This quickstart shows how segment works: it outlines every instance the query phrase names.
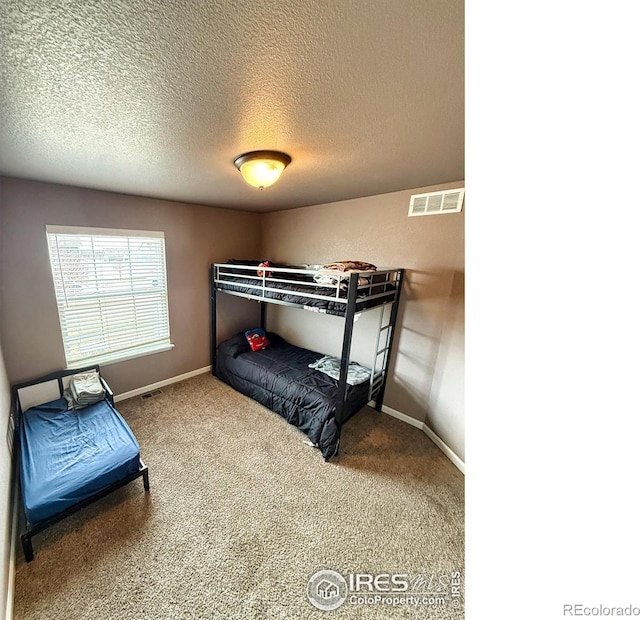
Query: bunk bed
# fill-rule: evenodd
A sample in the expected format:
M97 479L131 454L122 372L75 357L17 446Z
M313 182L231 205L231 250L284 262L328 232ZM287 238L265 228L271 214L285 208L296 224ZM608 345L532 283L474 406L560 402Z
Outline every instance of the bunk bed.
M211 362L212 374L239 391L279 414L306 434L313 445L319 448L326 462L339 453L341 429L345 422L370 401L374 401L376 410L381 411L388 372L389 356L392 345L404 275L404 269L377 269L374 265L347 263L333 263L325 265L301 265L275 264L268 261L242 261L230 260L226 263L213 263L210 269L211 336ZM341 355L339 359L290 344L277 334L266 330L267 307L270 303L342 317L344 321ZM220 293L258 301L260 305L260 329L265 333L269 347L253 350L243 331L218 344L217 339L217 297ZM378 309L379 318L371 364L365 369L350 360L353 329L357 314Z
M139 445L130 428L114 406L113 393L100 374L99 365L81 368L60 371L12 386L12 396L15 419L14 454L21 499L21 542L26 562L32 562L34 555L32 537L81 509L142 476L145 491L149 491L148 469L141 459ZM90 404L85 405L80 398L76 403L69 395L70 382L81 373L95 372L103 389Z

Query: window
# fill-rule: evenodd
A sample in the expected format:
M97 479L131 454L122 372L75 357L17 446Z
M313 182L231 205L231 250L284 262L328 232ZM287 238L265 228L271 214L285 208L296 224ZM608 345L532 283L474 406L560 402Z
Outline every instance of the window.
M164 233L158 232L51 226L47 226L48 245L67 366L113 362L170 349L167 286L165 260Z

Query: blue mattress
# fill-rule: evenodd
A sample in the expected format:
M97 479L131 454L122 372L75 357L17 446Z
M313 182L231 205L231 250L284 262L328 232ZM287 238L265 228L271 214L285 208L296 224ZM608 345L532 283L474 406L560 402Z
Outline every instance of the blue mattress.
M62 398L29 409L24 413L21 437L21 477L23 501L27 520L33 524L52 516L87 498L113 483L139 470L140 462L138 443L126 422L107 400L79 410L67 410L67 401Z

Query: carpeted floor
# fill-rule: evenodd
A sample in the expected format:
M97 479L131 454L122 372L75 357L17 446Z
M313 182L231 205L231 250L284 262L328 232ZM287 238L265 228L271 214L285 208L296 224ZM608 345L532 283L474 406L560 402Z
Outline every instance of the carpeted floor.
M75 620L205 618L209 619L294 618L463 618L463 597L458 597L453 573L460 572L464 591L464 477L420 430L366 407L344 426L340 456L326 464L317 450L305 444L306 436L276 415L207 374L162 388L162 394L147 400L138 397L116 404L139 440L142 456L150 470L151 493L145 494L140 479L33 538L36 559L27 565L20 555L16 573L15 619ZM401 574L424 604L378 602L371 593L367 603L351 602L351 594L336 611L321 611L310 604L305 593L311 575L322 569L334 570L346 577L357 574Z

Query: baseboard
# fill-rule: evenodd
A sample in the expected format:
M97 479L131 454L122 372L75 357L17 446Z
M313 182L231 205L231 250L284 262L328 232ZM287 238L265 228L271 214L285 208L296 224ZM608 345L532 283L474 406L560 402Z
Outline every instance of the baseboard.
M460 471L465 475L465 464L441 438L429 427L423 422L423 431L443 452Z
M424 423L403 413L384 405L382 405L382 412L422 430L436 445L451 461L464 475L465 472L465 464L435 432Z
M114 401L117 402L143 394L150 391L158 389L171 384L191 378L198 375L206 373L211 371L211 365L173 377L145 386L120 394L114 396Z

